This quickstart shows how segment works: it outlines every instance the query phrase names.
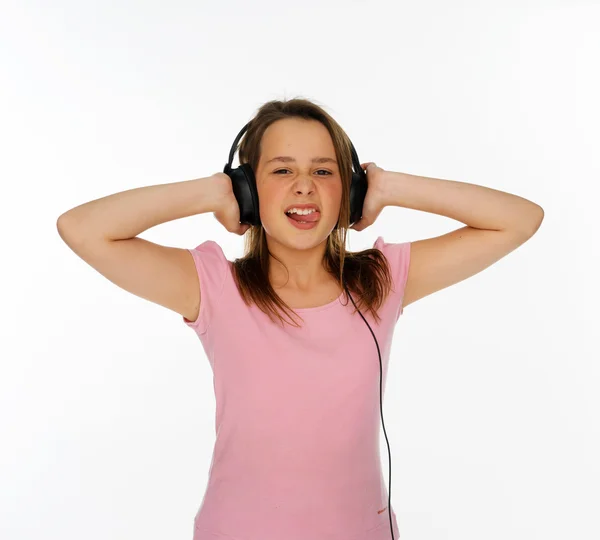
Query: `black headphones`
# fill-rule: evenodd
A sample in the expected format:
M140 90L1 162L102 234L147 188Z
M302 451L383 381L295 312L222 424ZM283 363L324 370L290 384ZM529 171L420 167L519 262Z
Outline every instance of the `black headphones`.
M240 208L240 224L260 225L259 204L255 176L250 164L245 163L236 168L232 168L233 157L240 139L247 129L251 122L248 122L238 134L231 148L228 162L225 166L223 172L231 178L233 191ZM368 185L366 173L361 167L354 145L350 142L351 147L353 170L350 189L350 224L357 222L362 216L362 211Z
M255 176L250 164L245 163L236 168L231 167L236 149L240 139L247 129L251 122L248 122L238 134L231 148L228 162L225 166L223 172L229 176L232 183L232 188L240 209L240 224L260 225L259 208L259 203ZM362 169L354 145L350 141L353 169L350 190L350 224L357 222L362 216L362 211L368 185L366 172ZM389 443L383 420L382 389L382 363L379 345L371 327L357 307L344 281L344 288L356 309L371 332L376 344L379 358L380 372L380 409L385 438L388 447L389 463L389 475L388 510L391 533L394 540L393 528L391 514L391 457Z

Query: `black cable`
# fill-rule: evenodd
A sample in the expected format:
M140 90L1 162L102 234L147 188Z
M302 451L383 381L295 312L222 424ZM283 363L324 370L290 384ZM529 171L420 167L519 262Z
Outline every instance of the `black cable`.
M375 341L377 348L379 358L380 372L380 409L383 428L388 450L389 462L388 466L389 470L388 503L388 511L392 540L394 540L393 528L391 514L391 456L389 443L386 432L383 417L382 392L382 363L380 350L378 342L373 331L363 315L357 307L344 281L344 287L355 308L368 327Z

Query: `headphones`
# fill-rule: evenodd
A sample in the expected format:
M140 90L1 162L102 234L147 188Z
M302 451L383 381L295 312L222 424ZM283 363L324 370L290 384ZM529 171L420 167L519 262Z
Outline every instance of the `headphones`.
M255 175L249 163L240 164L237 168L232 168L233 157L240 139L250 125L251 120L240 131L234 141L231 148L228 161L225 165L223 172L231 178L233 192L238 203L240 212L240 224L260 225L259 204ZM350 190L350 224L357 222L362 216L362 211L368 185L366 172L362 168L354 146L350 140L353 169ZM391 459L389 443L383 419L382 390L382 363L379 345L371 327L357 307L344 281L344 287L353 304L370 331L375 341L379 357L380 373L380 409L383 427L389 454L389 474L388 511L392 540L394 540L391 512Z

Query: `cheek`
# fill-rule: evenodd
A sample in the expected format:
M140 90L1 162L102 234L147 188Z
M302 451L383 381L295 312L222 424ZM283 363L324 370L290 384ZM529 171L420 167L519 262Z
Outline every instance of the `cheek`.
M283 197L283 191L282 186L278 185L274 182L266 180L268 181L257 181L257 191L260 202L265 201L270 205Z
M340 181L338 184L329 187L327 191L328 202L328 206L333 209L335 214L336 220L341 208L342 190L342 186Z
M285 218L285 216L281 210L283 208L285 195L282 190L278 190L276 186L270 186L267 184L257 184L257 189L259 200L259 213L263 225L276 222L277 219Z

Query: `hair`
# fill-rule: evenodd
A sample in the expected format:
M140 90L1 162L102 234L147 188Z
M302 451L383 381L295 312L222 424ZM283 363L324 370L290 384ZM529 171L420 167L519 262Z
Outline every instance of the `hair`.
M350 187L352 171L352 162L350 140L338 123L321 107L306 99L294 98L287 100L272 100L262 105L250 123L239 144L239 162L249 164L256 172L260 158L261 142L264 133L271 124L281 119L296 118L318 121L326 127L332 139L342 180L342 200L338 221L328 237L323 262L324 269L337 279L344 290L344 279L348 288L358 296L357 308L369 310L378 323L380 319L377 312L393 286L388 261L379 249L374 248L356 252L346 252L345 247L350 215ZM282 313L287 314L293 326L299 326L289 315L298 315L276 294L268 278L269 274L270 256L282 262L269 252L264 227L260 224L249 228L245 235L245 256L233 260L233 277L240 294L247 305L256 304L274 323L278 318L281 323L285 323Z

